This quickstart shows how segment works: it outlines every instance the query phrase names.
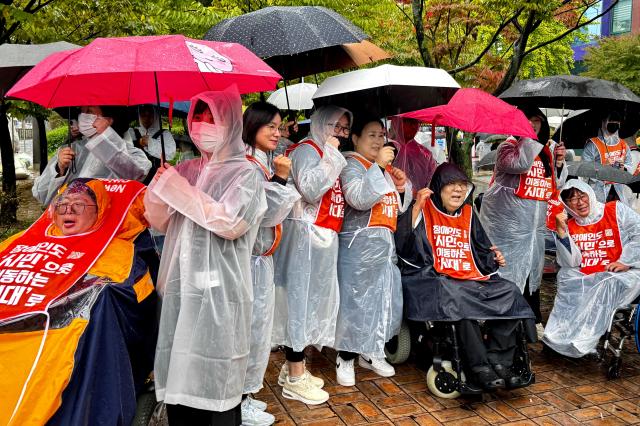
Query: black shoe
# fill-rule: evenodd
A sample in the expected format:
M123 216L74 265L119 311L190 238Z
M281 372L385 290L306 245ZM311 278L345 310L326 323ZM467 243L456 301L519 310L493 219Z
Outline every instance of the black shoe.
M482 366L480 367L474 367L472 370L476 383L480 385L484 390L488 391L492 391L506 387L505 386L505 380L499 377L496 373L491 367L487 366Z
M510 368L500 364L496 364L492 366L494 371L500 378L504 380L506 389L512 389L522 387L522 382L521 378L514 374Z

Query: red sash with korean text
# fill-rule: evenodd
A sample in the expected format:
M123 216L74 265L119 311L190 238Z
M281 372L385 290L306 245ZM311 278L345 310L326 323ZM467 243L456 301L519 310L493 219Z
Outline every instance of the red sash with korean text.
M391 192L386 194L385 194L381 201L374 205L371 210L367 227L384 227L389 229L393 232L396 232L399 204L398 197L396 192ZM351 157L359 161L367 170L374 164L359 155L352 155Z
M594 144L598 151L600 156L600 162L604 165L613 165L616 163L620 163L624 164L626 157L628 146L623 139L619 139L617 144L613 146L609 146L598 137L595 137L590 139ZM605 181L605 183L609 184L616 183L610 181Z
M547 204L546 221L546 225L548 229L552 231L556 231L556 216L564 211L564 205L560 199L560 191L556 190L548 201Z
M66 292L87 273L117 233L132 203L145 186L141 182L114 179L110 180L101 179L110 198L110 208L104 216L102 225L91 231L81 234L69 236L47 236L47 231L53 224L48 212L44 213L25 233L10 244L0 255L0 321L21 316L29 313L46 311L50 303Z
M434 262L434 267L437 272L461 280L472 280L479 281L486 280L490 277L482 274L475 263L471 247L470 237L472 214L472 207L466 203L458 216L451 216L438 210L429 198L423 209L427 237L433 250Z
M574 217L567 222L570 236L581 251L582 259L580 271L585 274L590 274L604 271L604 267L610 263L617 261L620 257L622 253L622 247L617 218L616 202L612 201L605 204L603 217L597 222L593 224L582 226L576 223Z
M282 235L282 224L278 224L273 228L274 232L274 240L270 248L260 255L262 256L271 256L275 251L279 245L281 241ZM268 169L257 159L251 155L247 155L246 158L251 162L257 165L262 171L267 181L269 181L272 177L272 176Z
M515 195L520 198L541 201L548 201L556 189L555 178L555 173L553 165L551 165L551 175L545 178L545 168L539 156L536 156L532 166L526 174L521 174L518 186L515 191ZM549 159L553 158L549 148L546 144L543 149L546 152Z
M314 224L321 227L334 230L336 232L340 232L344 217L344 198L342 192L340 179L338 177L333 186L323 196L318 207ZM302 145L308 145L315 149L321 159L324 153L312 140L307 139L291 146L285 152L285 156L289 156L296 148Z

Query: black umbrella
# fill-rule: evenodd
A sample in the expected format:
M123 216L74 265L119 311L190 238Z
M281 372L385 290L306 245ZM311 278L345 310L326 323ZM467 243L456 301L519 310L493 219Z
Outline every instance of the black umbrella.
M564 121L562 125L557 129L552 138L557 142L562 138L567 148L574 149L582 149L588 139L597 136L602 124L602 120L607 117L609 111L597 109L586 111L578 111L569 115ZM626 138L634 135L640 128L640 110L628 112L625 116L624 115L618 135L622 138Z
M539 107L562 108L575 110L582 109L602 108L617 109L622 113L640 110L640 98L623 85L613 82L599 79L570 75L559 75L529 80L518 81L499 96L502 100L517 106L530 106Z

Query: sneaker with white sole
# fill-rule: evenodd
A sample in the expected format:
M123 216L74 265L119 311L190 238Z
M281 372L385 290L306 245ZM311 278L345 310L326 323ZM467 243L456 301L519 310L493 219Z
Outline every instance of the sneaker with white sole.
M336 361L336 376L338 384L345 386L355 386L355 376L354 363L355 359L347 360L342 359L338 354Z
M390 377L395 375L395 371L394 367L387 362L384 358L373 358L368 359L361 355L359 358L359 365L364 368L369 369L373 371L377 374L383 377Z
M289 375L286 379L282 391L282 396L288 399L297 400L309 405L317 405L326 402L329 398L329 394L325 391L319 388L313 384L311 378L314 377L307 373L305 374L295 381L291 383Z
M242 426L268 426L272 425L275 421L275 417L271 414L260 410L250 403L249 398L245 398L241 404Z
M278 379L278 385L283 387L288 376L288 364L285 362L281 368ZM324 385L324 380L318 377L312 375L305 367L305 374L311 377L311 383L318 388L322 388Z
M252 394L248 394L246 398L249 402L249 404L253 405L256 408L261 411L265 411L267 407L267 403L264 402L253 398Z

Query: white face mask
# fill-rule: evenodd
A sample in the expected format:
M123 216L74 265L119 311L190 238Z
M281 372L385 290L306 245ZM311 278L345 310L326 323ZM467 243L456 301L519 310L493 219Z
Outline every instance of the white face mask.
M199 122L192 122L190 134L193 141L200 150L211 154L224 140L224 136L226 132L226 126L216 125L201 121Z
M97 118L97 115L93 114L84 113L80 113L78 117L78 126L79 130L85 137L89 138L96 134L96 128L93 127L93 124Z

